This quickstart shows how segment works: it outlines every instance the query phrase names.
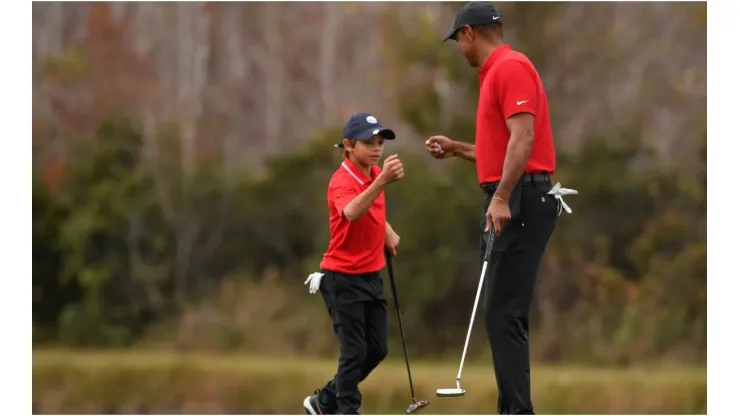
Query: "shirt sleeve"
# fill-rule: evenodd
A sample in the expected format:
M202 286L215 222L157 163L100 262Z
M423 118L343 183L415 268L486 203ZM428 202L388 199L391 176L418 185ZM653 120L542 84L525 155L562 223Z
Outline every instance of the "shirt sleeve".
M508 59L500 63L496 76L497 82L496 89L505 120L519 113L529 113L536 117L537 115L536 111L538 107L538 89L536 80L529 69L521 62L512 59Z
M348 185L339 183L340 184L332 184L330 187L329 197L330 201L337 209L339 213L343 216L343 210L347 204L353 200L359 194L357 189L353 186Z

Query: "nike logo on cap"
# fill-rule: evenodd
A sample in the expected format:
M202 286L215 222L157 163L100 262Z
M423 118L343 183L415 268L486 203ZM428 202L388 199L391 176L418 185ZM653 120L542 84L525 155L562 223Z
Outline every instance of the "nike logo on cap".
M492 19L494 20L498 20L499 18L499 16L493 16Z

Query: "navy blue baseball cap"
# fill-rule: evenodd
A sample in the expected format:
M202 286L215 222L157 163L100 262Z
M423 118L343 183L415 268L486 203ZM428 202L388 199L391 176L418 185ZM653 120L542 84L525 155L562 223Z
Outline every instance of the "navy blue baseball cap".
M394 132L390 129L383 127L375 117L369 113L362 112L351 115L344 126L343 133L343 137L347 139L352 139L364 141L372 138L373 136L378 135L387 140L393 140L396 136ZM334 146L342 148L345 146L341 143Z

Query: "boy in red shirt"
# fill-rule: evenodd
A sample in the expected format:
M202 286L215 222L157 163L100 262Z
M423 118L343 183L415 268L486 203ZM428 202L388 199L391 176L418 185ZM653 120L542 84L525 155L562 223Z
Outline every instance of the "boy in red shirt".
M334 378L324 387L305 399L303 404L306 414L358 414L362 397L357 386L387 356L387 313L383 282L380 272L385 266L384 246L394 255L400 239L387 222L384 186L403 178L403 166L396 154L386 158L382 169L377 166L384 149L384 140L395 140L395 132L381 126L376 118L368 113L359 113L351 116L345 125L342 144L336 146L345 148L345 159L330 180L327 193L331 238L318 273L312 274L306 282L311 293L320 290L332 319L341 346L338 370Z

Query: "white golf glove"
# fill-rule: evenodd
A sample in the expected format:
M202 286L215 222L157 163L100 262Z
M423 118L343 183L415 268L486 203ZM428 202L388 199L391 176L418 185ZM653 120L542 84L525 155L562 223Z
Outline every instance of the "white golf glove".
M304 283L309 286L309 294L315 294L319 289L321 280L324 274L319 272L314 272L309 275L307 279Z
M559 204L559 210L558 215L561 215L563 208L568 214L572 213L571 208L567 205L563 199L563 195L577 195L578 191L573 189L563 188L559 182L547 193L555 197Z

